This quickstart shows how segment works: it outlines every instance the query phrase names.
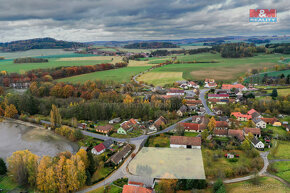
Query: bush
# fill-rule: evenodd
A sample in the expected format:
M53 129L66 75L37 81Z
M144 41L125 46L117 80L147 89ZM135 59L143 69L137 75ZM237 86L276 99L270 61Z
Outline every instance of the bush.
M5 163L3 159L1 157L0 159L0 175L5 175L7 172L7 168Z
M224 186L223 182L220 178L214 183L213 187L213 191L214 193L218 191L222 186Z
M236 158L232 158L227 160L229 160L229 162L237 162L239 160Z
M116 186L122 187L128 183L128 178L122 178L120 179L119 179L113 182L113 184L118 185Z

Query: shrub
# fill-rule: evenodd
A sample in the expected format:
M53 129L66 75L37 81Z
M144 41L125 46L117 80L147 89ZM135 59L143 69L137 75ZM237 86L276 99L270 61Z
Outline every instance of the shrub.
M220 178L214 183L213 188L213 192L217 192L220 188L220 187L224 186L223 183L223 182Z
M0 175L5 175L7 172L7 167L3 159L1 157L0 160Z
M229 162L237 162L239 160L236 158L232 158L227 160L229 160Z

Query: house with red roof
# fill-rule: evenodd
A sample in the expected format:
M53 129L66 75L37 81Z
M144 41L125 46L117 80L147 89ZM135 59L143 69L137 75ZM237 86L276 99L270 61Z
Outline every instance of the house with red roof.
M185 93L184 90L180 90L175 88L173 88L169 89L169 90L166 94L166 95L173 96L184 96Z
M170 147L173 148L182 148L197 149L201 149L201 138L199 137L195 137L179 136L171 136L170 139Z
M129 185L125 185L124 184L122 193L153 193L153 190L151 189L140 186Z
M227 122L225 121L216 121L215 129L228 129L229 126Z
M252 119L252 116L250 115L246 115L239 112L233 112L232 111L231 116L233 116L239 121L247 121Z
M262 116L254 109L252 109L248 111L247 114L252 116L253 120L255 118L262 118Z
M216 136L224 137L228 136L228 130L226 129L214 129L213 131L213 135Z
M261 118L262 121L263 119L264 123L265 121L267 125L268 124L272 125L276 122L278 122L278 119L274 117L275 118Z
M131 131L134 130L132 129L138 125L138 123L135 119L131 118L131 119L120 124L120 128L117 131L118 134L126 134Z
M246 136L250 135L248 134L251 133L256 137L261 137L261 129L259 128L244 128L243 131L245 136Z
M98 155L102 154L106 149L106 148L103 143L96 145L91 151L93 154Z
M228 136L231 137L237 138L240 142L244 141L245 137L244 139L243 131L241 130L237 130L229 129L228 132Z
M201 132L206 129L206 125L205 124L191 123L179 123L179 125L183 127L186 132Z
M225 90L229 90L234 89L232 88L239 89L241 91L246 91L247 89L244 85L240 84L222 84L222 88L221 89Z

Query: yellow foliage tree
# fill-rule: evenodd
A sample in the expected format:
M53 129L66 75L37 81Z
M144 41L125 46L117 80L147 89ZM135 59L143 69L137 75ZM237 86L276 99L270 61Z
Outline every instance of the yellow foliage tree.
M55 128L57 126L61 125L61 116L57 107L56 107L53 103L52 108L50 112L50 121L53 128Z
M40 161L40 162L38 166L37 182L37 186L38 190L42 191L43 192L48 192L49 188L47 182L47 177L46 179L48 169L52 163L52 161L50 157L48 156L44 156Z
M134 99L129 95L125 95L127 96L123 99L123 103L128 104L130 104L134 102Z
M215 128L216 124L216 121L214 117L212 117L209 122L208 125L209 130L211 131Z
M18 112L16 108L13 104L9 104L11 105L7 105L5 109L4 116L10 118L14 118L15 116Z

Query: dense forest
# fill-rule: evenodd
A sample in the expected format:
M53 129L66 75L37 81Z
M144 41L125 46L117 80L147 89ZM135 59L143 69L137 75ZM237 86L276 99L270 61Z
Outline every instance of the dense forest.
M133 49L149 49L166 48L178 48L179 46L175 44L167 42L139 42L141 43L136 43L125 45L124 48Z
M48 59L40 58L34 58L28 57L26 58L17 58L12 61L15 63L43 63L48 62Z
M286 54L290 54L290 43L281 43L277 44L266 44L265 47L268 48L274 48L273 52L278 53Z
M58 49L71 48L75 48L86 47L87 45L83 43L73 42L64 41L56 40L52 38L35 38L37 39L23 40L15 41L3 43L0 43L0 51L5 52L23 51L33 49Z

